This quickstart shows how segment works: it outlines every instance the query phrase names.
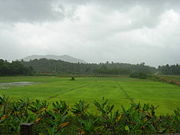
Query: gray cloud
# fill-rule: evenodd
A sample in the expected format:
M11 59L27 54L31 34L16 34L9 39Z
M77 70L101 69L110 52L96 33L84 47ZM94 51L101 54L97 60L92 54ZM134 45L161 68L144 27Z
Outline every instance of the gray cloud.
M38 22L55 20L60 19L63 17L63 13L57 11L53 9L53 4L54 0L0 0L0 21L5 22Z
M74 12L78 6L83 5L97 5L102 6L105 12L109 12L112 10L117 10L121 12L126 12L133 7L138 7L138 6L147 7L146 11L141 11L143 10L139 8L139 11L137 11L137 15L139 14L142 18L137 22L137 20L134 22L139 24L136 25L140 25L140 21L141 21L148 26L154 25L158 19L158 15L162 13L165 10L171 8L179 10L179 6L177 6L180 2L179 0L170 0L172 1L166 0L113 0L61 0L0 0L0 21L3 22L36 22L49 21L61 19L69 15L72 17ZM146 12L145 16L141 16L141 12ZM67 8L71 8L71 10L66 10Z
M180 1L178 0L99 0L0 0L0 58L11 59L21 58L28 55L39 54L54 54L59 55L68 54L85 60L89 62L103 62L108 61L137 63L144 62L153 65L179 63L180 38Z

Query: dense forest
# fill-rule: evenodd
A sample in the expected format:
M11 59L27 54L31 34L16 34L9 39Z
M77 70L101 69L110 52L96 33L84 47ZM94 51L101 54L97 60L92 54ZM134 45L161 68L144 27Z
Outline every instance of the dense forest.
M159 65L158 70L161 74L168 75L180 75L180 65L176 64L177 65L170 65L166 64L168 65L160 66Z
M157 68L145 65L145 63L137 64L119 63L109 62L97 64L93 63L71 63L59 60L41 59L37 59L29 61L15 61L9 62L5 60L0 59L0 76L13 75L33 75L34 73L39 74L72 74L93 75L129 75L133 73L159 74L170 75L180 75L180 65L176 64L177 65L166 65L160 66Z
M126 75L130 74L134 72L141 72L150 73L154 73L156 72L156 68L144 65L146 64L144 63L138 64L134 65L136 64L117 63L112 63L114 62L109 63L109 62L97 64L79 63L73 63L65 62L60 60L56 60L40 59L39 60L35 59L27 62L23 61L22 62L26 67L32 66L34 70L38 73L51 73L70 74L83 74L88 75L86 74L97 75Z
M29 67L24 66L22 63L23 62L17 61L15 61L9 62L5 60L0 59L0 76L13 75L32 75L34 71L33 72L33 68L29 66Z

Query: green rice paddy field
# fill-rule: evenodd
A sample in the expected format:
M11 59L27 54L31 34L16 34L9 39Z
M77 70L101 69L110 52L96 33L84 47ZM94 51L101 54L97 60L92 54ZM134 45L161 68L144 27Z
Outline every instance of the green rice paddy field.
M121 105L127 107L133 102L147 103L152 104L160 106L157 111L160 114L172 113L175 108L180 108L180 86L175 85L166 83L153 81L149 80L135 79L129 78L125 76L119 77L76 77L75 81L71 81L69 77L47 77L49 76L44 77L40 76L41 77L0 77L0 95L5 95L11 97L12 99L21 98L25 98L46 100L50 102L60 100L64 100L71 105L72 105L80 99L84 100L89 103L91 103L93 109L93 101L102 99L102 97L109 99L111 103L115 104L116 108L120 108ZM19 85L14 85L8 82L35 82L31 85L25 85L27 86Z

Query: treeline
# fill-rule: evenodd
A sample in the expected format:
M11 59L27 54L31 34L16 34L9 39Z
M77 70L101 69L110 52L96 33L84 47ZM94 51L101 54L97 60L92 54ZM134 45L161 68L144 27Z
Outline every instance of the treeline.
M145 65L145 63L137 64L119 63L109 62L97 64L93 63L71 63L59 60L39 59L40 60L37 59L29 61L15 61L9 62L5 60L0 59L0 76L11 75L30 75L34 74L34 72L37 74L67 74L67 75L71 74L92 75L131 75L136 76L140 74L152 74L156 73L166 75L180 75L180 65L176 64L177 65L168 65L160 66L157 68Z
M176 64L177 65L170 65L166 64L168 65L160 66L158 67L158 71L163 74L166 75L180 75L180 65Z
M51 73L68 74L72 74L97 75L128 75L135 72L156 73L156 68L145 65L145 63L137 64L118 63L109 63L109 62L97 64L90 63L92 64L86 63L73 63L65 62L60 60L56 60L40 59L39 60L35 59L27 62L21 62L26 66L32 66L34 70L38 73Z
M32 75L33 73L33 68L31 67L27 67L23 65L20 61L15 61L9 62L5 60L0 59L0 76L15 75Z

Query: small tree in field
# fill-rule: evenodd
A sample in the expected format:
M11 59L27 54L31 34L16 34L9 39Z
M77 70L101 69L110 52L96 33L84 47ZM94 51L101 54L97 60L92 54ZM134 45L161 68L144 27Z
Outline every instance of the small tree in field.
M71 80L74 81L75 79L75 77L71 77Z

